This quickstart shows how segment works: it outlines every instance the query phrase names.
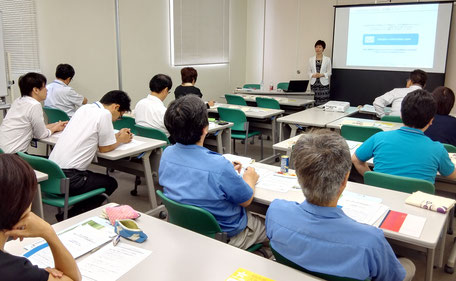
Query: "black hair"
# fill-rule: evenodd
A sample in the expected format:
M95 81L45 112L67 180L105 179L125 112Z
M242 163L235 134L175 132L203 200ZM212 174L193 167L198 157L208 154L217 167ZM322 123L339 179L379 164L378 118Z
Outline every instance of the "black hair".
M440 86L435 89L432 94L437 104L437 114L442 115L448 115L453 107L454 106L455 98L454 92L449 88L448 87Z
M103 105L119 104L119 112L124 112L131 111L130 106L131 99L130 98L126 92L118 90L114 90L107 93L101 98L100 103L105 104Z
M322 40L317 40L314 46L315 47L317 47L319 45L323 47L323 49L326 49L326 43Z
M0 226L0 230L11 230L14 225L18 222L23 214L30 205L35 195L37 188L37 181L35 173L32 167L25 161L17 155L13 154L0 154Z
M417 70L412 71L409 78L413 84L418 84L422 86L424 88L425 85L427 80L427 75L425 71L419 69L415 69Z
M171 136L176 142L187 145L197 143L200 139L204 128L209 125L208 118L207 108L204 102L197 95L187 95L172 102L167 109L164 118L164 123Z
M36 88L41 89L45 86L47 81L45 76L39 73L31 72L28 73L20 77L18 82L21 94L22 97L27 96L31 96L32 94L33 88Z
M55 76L60 79L65 80L68 78L73 78L75 74L75 70L74 69L71 65L67 64L59 64L56 69Z
M160 93L163 89L168 88L168 91L170 91L172 87L172 82L171 78L167 75L163 74L157 74L151 79L149 83L149 87L151 91L156 93Z
M186 67L181 69L181 75L182 83L192 83L193 81L196 82L198 74L195 68L191 67Z
M405 125L413 128L422 129L427 125L434 116L436 112L437 108L436 103L431 93L430 93L425 90L418 89L407 94L403 100L401 104L401 115L403 122Z

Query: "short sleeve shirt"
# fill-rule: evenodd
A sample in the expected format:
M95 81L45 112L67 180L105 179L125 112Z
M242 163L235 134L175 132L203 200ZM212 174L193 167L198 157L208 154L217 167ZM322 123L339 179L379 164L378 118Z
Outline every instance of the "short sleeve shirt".
M180 85L177 87L176 88L174 92L176 100L177 99L181 97L185 96L189 94L193 94L196 95L201 98L203 96L199 88L192 86L184 86Z
M64 111L70 117L72 117L79 106L83 106L82 105L84 98L83 96L79 94L71 87L59 80L55 80L46 86L48 90L46 100L44 101L44 105L52 108L56 108Z
M99 102L88 104L81 107L70 120L57 142L49 157L49 159L57 163L63 169L77 169L82 171L86 170L92 161L98 149L98 146L108 146L116 143L116 139L112 122L112 114Z
M253 194L253 190L234 169L232 163L219 154L197 145L185 145L178 143L174 145L166 148L161 158L159 170L159 182L164 188L164 194L169 198L180 203L197 206L207 210L214 216L223 231L227 233L229 237L234 236L243 230L247 224L247 218L245 209L238 204L248 201Z
M433 141L418 129L407 127L402 127L398 130L384 132L380 132L372 136L367 140L357 149L355 153L358 159L364 162L374 157L374 170L383 173L426 180L433 183L435 182L435 177L438 171L443 176L449 176L454 170L454 166L449 157L448 153L441 143Z
M37 267L31 264L29 260L23 257L19 257L0 251L0 275L2 281L14 281L18 280L25 281L47 281L49 277L49 273L43 269Z

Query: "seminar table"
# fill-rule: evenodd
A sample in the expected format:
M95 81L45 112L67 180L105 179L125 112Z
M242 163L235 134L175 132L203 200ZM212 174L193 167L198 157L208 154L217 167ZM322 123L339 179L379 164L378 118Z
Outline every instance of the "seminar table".
M143 143L136 146L123 150L118 148L112 151L104 153L97 152L98 161L94 161L95 164L111 168L135 175L145 177L150 202L152 209L149 213L158 207L153 180L153 174L157 175L161 155L162 151L161 147L166 145L165 141L142 137L134 135L133 139ZM58 139L59 134L54 134L47 138L39 140L41 142L51 146L55 145ZM142 161L142 165L137 165L140 163L135 163L125 159L124 158L132 156L136 156L143 153L145 154L141 157Z
M442 267L443 260L443 256L446 234L446 229L450 212L443 214L416 207L405 203L406 198L410 196L410 194L357 183L349 181L345 190L382 199L382 204L387 206L392 210L426 218L425 225L419 238L402 234L398 232L382 229L385 235L389 240L412 249L420 251L426 254L426 281L432 280L434 262L437 267ZM298 189L293 189L286 192L281 192L263 188L256 188L253 202L266 210L270 203L275 199L282 199L302 203L305 198L302 191ZM266 169L275 172L279 171L280 167L258 163L252 165L257 168ZM381 217L377 222L377 226L382 219ZM434 261L436 253L438 254L437 259Z
M348 117L343 117L327 124L326 126L327 128L336 129L340 129L342 125L347 125L366 126L377 127L383 130L384 131L396 130L401 128L405 124L401 123L384 121L368 119Z
M221 154L223 154L227 153L231 154L231 128L233 125L233 123L228 122L228 124L221 125L217 122L209 122L209 128L208 133L216 137L215 144L213 139L210 139L206 138L204 143L217 146L217 152Z
M34 198L32 202L32 211L36 214L42 218L44 218L44 215L42 203L41 189L39 183L48 179L48 175L39 171L35 170L34 169L38 184L38 186L37 191Z
M119 245L126 243L152 252L148 257L122 276L119 280L158 280L162 281L193 280L204 281L225 280L239 268L243 268L265 277L278 281L301 280L305 281L316 280L323 280L318 278L248 252L161 220L142 214L136 221L139 226L149 237L146 241L140 244L121 238ZM88 218L100 215L103 206L93 210L53 225L53 227L57 232L70 227ZM15 255L20 255L26 252L23 247L41 239L38 238L25 238L22 242L18 240L10 241L5 245L5 251ZM90 253L76 260L78 263L92 254Z

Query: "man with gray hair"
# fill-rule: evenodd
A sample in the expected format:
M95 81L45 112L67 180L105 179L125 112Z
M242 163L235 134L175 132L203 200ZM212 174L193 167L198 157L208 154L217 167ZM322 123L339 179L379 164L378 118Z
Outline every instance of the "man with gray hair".
M395 281L411 280L415 272L415 266L410 260L402 258L398 260L381 230L372 226L358 223L344 214L341 208L337 207L338 199L346 187L352 164L348 145L342 137L326 130L318 130L301 136L293 149L292 155L299 183L306 198L301 204L284 200L274 200L269 207L266 217L266 231L272 247L284 257L309 271L363 280L367 279Z

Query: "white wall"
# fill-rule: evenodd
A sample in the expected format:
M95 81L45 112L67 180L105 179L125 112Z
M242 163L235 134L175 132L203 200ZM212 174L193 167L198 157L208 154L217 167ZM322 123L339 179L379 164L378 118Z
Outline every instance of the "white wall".
M45 1L36 1L38 13L38 29L40 41L41 68L48 79L53 79L56 65L62 62L70 63L75 67L76 75L71 85L82 94L86 95L91 102L97 100L108 91L118 88L115 31L115 19L114 0L81 1L59 0L47 0ZM153 75L160 73L169 74L173 80L173 88L180 84L180 68L170 66L169 30L169 0L120 0L119 5L121 53L123 89L132 97L132 109L138 100L149 94L148 84ZM246 2L242 0L232 0L230 6L230 43L230 64L225 65L197 67L198 79L196 86L200 88L206 100L213 99L220 100L220 96L230 91L244 82L245 74ZM164 101L167 103L174 99L173 93Z

